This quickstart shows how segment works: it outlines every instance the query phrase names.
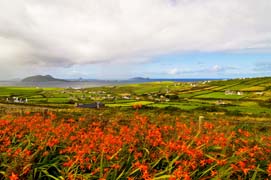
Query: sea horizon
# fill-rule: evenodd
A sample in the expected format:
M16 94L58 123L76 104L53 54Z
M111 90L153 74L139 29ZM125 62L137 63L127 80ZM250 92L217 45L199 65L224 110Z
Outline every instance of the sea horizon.
M9 86L24 87L22 86L29 87L50 87L69 88L80 88L95 87L108 86L126 84L133 84L151 82L157 82L161 81L161 82L165 81L184 82L194 82L207 81L220 80L224 80L228 78L175 78L177 79L169 78L171 79L165 78L153 78L155 79L150 79L134 80L130 79L126 80L89 80L85 79L84 81L74 81L76 80L70 81L58 81L38 82L32 82L12 81L13 80L0 81L0 86Z

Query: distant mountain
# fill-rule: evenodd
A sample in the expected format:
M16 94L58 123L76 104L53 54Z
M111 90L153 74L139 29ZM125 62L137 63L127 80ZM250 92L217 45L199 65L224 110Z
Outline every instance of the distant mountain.
M135 81L149 81L150 79L151 78L138 77L133 77L135 78L131 78L130 80Z
M37 76L33 76L27 77L21 80L23 82L44 82L57 81L61 81L63 82L68 80L58 79L57 79L53 77L50 75L44 75L46 76L39 75L35 75Z

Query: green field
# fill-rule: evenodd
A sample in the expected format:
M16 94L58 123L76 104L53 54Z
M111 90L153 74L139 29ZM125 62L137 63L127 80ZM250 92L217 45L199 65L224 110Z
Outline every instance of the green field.
M270 76L265 78L255 78L239 79L215 81L201 82L152 82L137 84L127 84L116 86L107 86L81 89L63 88L49 88L27 87L0 87L0 102L6 104L21 105L22 104L6 100L14 97L23 98L27 98L29 102L22 105L40 106L49 106L53 105L59 107L65 107L69 106L73 107L73 104L80 103L86 104L98 101L103 102L107 108L123 107L128 108L132 108L134 104L140 104L147 108L167 109L171 107L177 109L188 111L219 111L229 113L238 111L243 114L263 115L271 116L271 104L271 80ZM226 91L231 91L233 94L226 94Z
M153 102L149 101L133 101L135 102L118 103L110 104L106 104L107 107L131 107L136 104L146 105L153 104Z
M217 99L231 99L236 100L246 97L245 95L225 95L225 93L223 92L211 92L213 93L208 93L201 95L195 97L198 98L202 98Z
M208 106L207 104L193 103L176 103L178 102L174 103L174 102L172 103L157 103L149 105L147 106L153 107L164 108L169 107L173 107L178 108L182 110L193 110L200 107L204 106Z

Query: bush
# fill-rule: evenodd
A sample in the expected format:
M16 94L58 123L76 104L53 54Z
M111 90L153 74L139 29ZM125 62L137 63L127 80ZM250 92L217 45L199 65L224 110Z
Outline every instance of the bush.
M70 99L68 102L68 104L74 104L78 101L73 100L75 99Z
M227 110L226 115L234 116L238 116L242 115L241 111L237 110L232 110L234 111L228 111Z
M210 112L214 112L225 111L225 110L216 106L202 106L197 108L196 109L196 110L200 110Z
M172 106L168 106L164 108L165 110L170 111L177 111L181 110L177 107Z
M171 100L178 100L179 98L179 96L177 95L166 95L166 99L167 98Z
M269 101L263 102L259 102L259 104L262 108L263 107L271 108L271 99L267 100Z

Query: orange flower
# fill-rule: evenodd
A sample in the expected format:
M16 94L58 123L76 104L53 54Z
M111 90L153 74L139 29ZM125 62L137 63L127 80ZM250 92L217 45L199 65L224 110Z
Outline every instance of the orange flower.
M70 167L75 163L71 160L67 161L69 162L64 162L63 165L65 167Z
M30 111L26 111L25 114L26 115L30 115Z
M246 167L246 162L243 161L239 161L238 163L240 167L240 168L243 172L246 176L247 174L248 173L250 169Z
M26 149L25 151L24 149L25 156L31 156L32 152L31 151Z
M211 175L213 178L216 174L217 176L217 171L215 170L211 170Z
M268 166L267 170L268 176L271 176L271 162Z
M113 164L111 167L111 168L116 169L120 169L120 165L118 164Z
M12 172L11 176L9 176L9 179L12 180L19 180L18 175Z

